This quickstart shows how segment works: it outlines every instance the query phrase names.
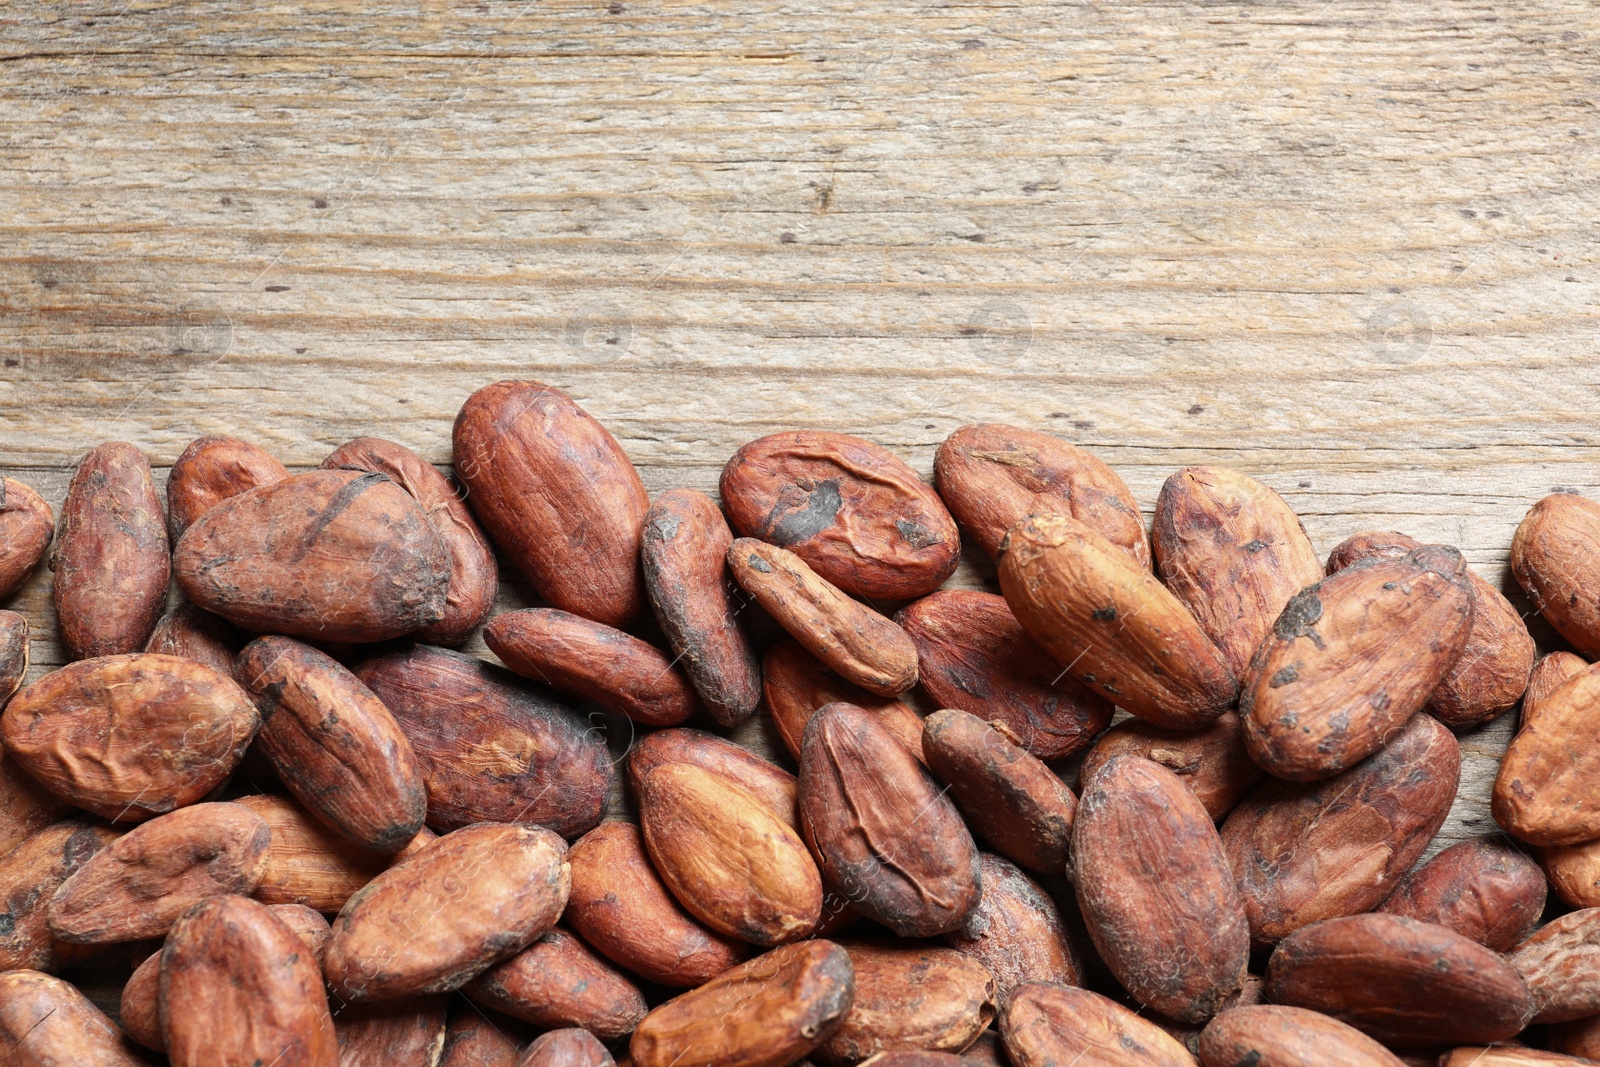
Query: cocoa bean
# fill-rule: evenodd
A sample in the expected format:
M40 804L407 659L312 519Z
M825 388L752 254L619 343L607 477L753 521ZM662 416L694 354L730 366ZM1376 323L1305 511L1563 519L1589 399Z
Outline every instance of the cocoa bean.
M1238 1067L1242 1064L1278 1067L1403 1067L1402 1061L1376 1041L1352 1027L1320 1013L1300 1008L1262 1005L1232 1009L1217 1016L1208 1024L1200 1038L1198 1054L1202 1067Z
M73 985L33 970L12 968L0 974L0 1037L7 1049L7 1063L13 1067L64 1067L81 1064L96 1067L145 1067L141 1058L131 1052L118 1028Z
M1564 1067L1576 1067L1593 1062L1587 1059L1579 1059L1554 1053L1519 1047L1465 1047L1449 1051L1437 1060L1438 1067ZM1434 1060L1430 1055L1426 1062L1432 1067Z
M1534 853L1557 898L1573 908L1600 907L1600 840L1571 845L1534 847Z
M1103 733L1086 755L1080 772L1086 779L1116 755L1132 755L1150 759L1178 775L1202 803L1214 820L1223 820L1250 789L1266 775L1249 757L1244 741L1243 726L1237 714L1228 711L1200 731L1173 731L1136 719L1128 719Z
M271 829L267 866L254 896L268 904L301 904L322 912L336 913L353 894L385 868L388 858L363 850L335 832L292 799L277 796L253 795L239 797L236 802L262 818Z
M10 611L0 611L0 710L20 687L28 670L30 655L29 627L26 618L18 613Z
M9 597L19 589L33 573L43 558L54 534L54 514L47 502L25 483L6 477L0 477L0 600Z
M116 840L119 834L84 817L54 823L26 838L0 859L0 951L0 970L23 969L54 971L72 960L74 946L59 943L50 933L46 913L52 897L62 883L100 851Z
M1081 685L1027 635L1001 596L970 590L944 590L929 595L901 610L895 617L917 648L919 683L939 707L964 709L986 721L1001 720L1027 751L1043 760L1057 760L1085 746L1110 723L1113 711L1112 703Z
M1070 1064L1074 1067L1195 1067L1195 1060L1184 1047L1155 1024L1103 996L1083 989L1043 982L1031 982L1018 988L1000 1017L999 1026L1007 1056L1014 1067L1055 1067Z
M1600 504L1573 494L1559 493L1544 497L1529 510L1514 534L1511 549L1511 571L1542 616L1586 658L1600 657L1600 610L1591 591L1600 584Z
M1593 802L1600 779L1600 745L1595 744L1592 707L1600 697L1600 668L1591 666L1571 677L1537 704L1537 716L1515 735L1504 753L1492 792L1491 811L1496 822L1516 838L1537 845L1570 845L1600 839L1600 807Z
M171 570L165 522L147 458L130 443L110 442L93 448L77 465L63 505L50 565L54 573L54 602L63 645L72 659L82 659L135 652L143 647L165 606Z
M995 978L997 1003L1003 1008L1014 990L1031 980L1082 986L1084 973L1059 910L1048 894L1011 862L996 856L980 854L982 894L979 902L960 929L942 936L944 944L983 965Z
M1027 633L1078 680L1136 716L1172 729L1201 729L1225 711L1238 694L1238 684L1224 658L1187 609L1149 573L1092 528L1066 515L1037 515L1023 519L1006 536L999 563L1000 587L1010 608Z
M191 442L174 463L169 473L166 488L170 539L175 544L187 528L221 502L257 487L274 484L290 477L288 468L260 446L230 436L203 436Z
M516 1067L521 1051L520 1042L474 1007L469 1006L465 1009L457 1009L451 1014L441 1055L437 1067Z
M892 941L855 939L841 943L849 954L854 973L855 992L853 1004L843 1023L812 1054L813 1061L833 1067L858 1063L880 1052L918 1050L958 1053L971 1045L995 1017L995 978L979 962L951 950Z
M72 813L72 806L48 791L19 769L15 761L0 751L0 858L9 852L29 836Z
M903 700L878 696L842 678L825 666L796 642L784 641L772 646L763 658L764 692L768 710L780 736L792 756L799 759L805 729L815 711L828 704L836 702L851 703L874 714L900 745L920 761L924 759L921 741L923 718Z
M548 1032L533 1041L517 1062L517 1067L613 1067L615 1061L603 1045L587 1031L573 1028Z
M1497 834L1463 841L1445 849L1404 878L1378 911L1441 925L1498 952L1504 952L1527 936L1538 922L1545 906L1547 886L1539 866L1511 843Z
M1568 1022L1600 1014L1600 908L1590 908L1568 913L1553 920L1510 950L1506 956L1526 982L1532 995L1536 1023Z
M769 435L742 446L723 468L719 492L735 531L794 552L824 580L857 597L907 600L934 591L954 570L959 558L959 537L955 522L936 492L890 451L857 437L823 431L798 431Z
M687 764L719 777L749 792L762 801L774 815L791 827L798 829L797 780L795 776L744 747L707 732L686 728L658 730L641 738L631 747L627 759L629 781L636 795L640 792L643 778L656 767L672 763Z
M447 1021L447 997L436 995L379 1003L357 1003L345 1005L335 1018L340 1067L395 1067L408 1064L430 1064L443 1046Z
M640 561L641 530L649 499L639 475L614 437L566 394L544 383L504 381L481 388L466 401L456 419L453 434L455 472L466 488L469 507L497 546L551 606L621 628L638 616L645 602Z
M183 604L159 620L144 647L144 652L180 657L204 664L226 677L233 677L234 660L243 643L238 631L227 620L189 604Z
M1556 651L1543 656L1534 666L1524 696L1519 728L1527 726L1537 721L1539 714L1549 697L1565 682L1585 670L1590 664L1572 652Z
M610 1043L630 1034L648 1011L643 995L631 981L597 955L579 939L559 927L552 929L523 951L468 982L462 989L471 1000L542 1028L579 1027Z

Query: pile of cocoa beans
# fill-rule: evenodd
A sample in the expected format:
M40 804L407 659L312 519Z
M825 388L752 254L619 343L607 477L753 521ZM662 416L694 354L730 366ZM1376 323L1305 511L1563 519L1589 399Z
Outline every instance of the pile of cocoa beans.
M939 446L931 485L884 447L836 432L782 432L745 444L723 469L719 499L677 488L653 499L615 438L558 388L502 381L471 395L453 426L453 480L401 445L363 437L300 474L243 439L205 436L176 459L162 501L145 454L125 442L98 445L77 466L59 516L30 488L6 478L0 498L0 596L10 597L48 553L64 666L27 683L28 620L0 613L0 1063L23 1065L590 1067L783 1067L787 1065L1134 1067L1495 1066L1600 1062L1600 669L1581 657L1600 656L1600 504L1561 493L1531 509L1510 546L1513 575L1570 650L1539 658L1521 615L1452 548L1385 532L1352 536L1321 561L1288 503L1261 482L1222 467L1186 467L1161 488L1151 531L1120 476L1080 447L1020 427L966 425ZM1492 796L1497 833L1427 854L1459 791L1461 733L1521 708ZM995 592L951 587L963 542ZM531 608L494 613L503 565ZM479 636L499 662L456 650Z

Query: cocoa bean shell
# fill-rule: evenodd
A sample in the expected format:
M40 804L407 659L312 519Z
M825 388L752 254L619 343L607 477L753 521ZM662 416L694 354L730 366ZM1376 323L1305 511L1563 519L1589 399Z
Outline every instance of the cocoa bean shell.
M1536 1023L1568 1022L1600 1014L1600 908L1589 908L1568 913L1553 920L1510 950L1506 957L1526 981L1532 997Z
M1438 1067L1564 1067L1576 1067L1593 1061L1528 1048L1527 1047L1467 1047L1454 1049L1435 1060L1430 1056L1425 1060L1430 1067L1437 1063Z
M671 894L651 864L638 828L627 822L607 820L573 845L569 857L572 872L570 897L564 918L585 940L612 961L651 982L672 987L699 986L739 963L751 950L742 942L716 934L695 921Z
M356 1003L344 1005L335 1018L340 1067L403 1067L410 1064L433 1064L442 1050L447 1022L448 997L440 995L377 1003Z
M437 1067L515 1067L521 1051L520 1042L473 1006L453 1010L450 1017L442 1053Z
M54 534L54 514L48 503L26 483L0 476L0 600L9 597L27 581L44 557Z
M0 710L20 687L28 670L30 655L29 626L25 617L16 612L0 610Z
M763 802L781 821L794 828L798 828L797 794L798 784L794 775L740 745L704 731L688 728L657 730L637 740L628 752L627 765L630 784L637 796L644 776L657 767L672 763L687 764L717 776L747 791Z
M146 456L131 444L110 441L91 450L80 462L70 482L50 560L54 578L54 603L63 646L73 660L131 653L143 647L165 606L171 569L164 515Z
M1570 493L1548 495L1533 505L1516 530L1511 545L1511 572L1542 616L1586 658L1600 657L1600 608L1592 593L1600 584L1600 504Z
M934 460L935 481L940 495L964 530L994 559L1008 530L1027 515L1064 513L1095 529L1143 568L1151 567L1151 553L1140 508L1124 482L1113 470L1088 451L1047 434L1000 424L973 424L956 429L938 448Z
M734 578L783 628L828 667L847 680L881 696L894 696L912 687L917 682L917 652L909 637L894 623L822 579L792 552L751 538L735 539L727 556Z
M1455 665L1444 676L1427 703L1427 711L1455 730L1468 730L1491 720L1512 707L1527 688L1536 648L1518 610L1494 587L1469 569L1468 579L1473 589L1473 613L1466 643ZM1380 534L1358 534L1340 545L1329 559L1330 572L1367 558L1402 556L1422 546L1404 533Z
M873 713L902 747L920 761L924 759L921 740L923 719L911 706L896 698L880 697L844 679L826 667L797 642L785 641L772 645L763 658L764 693L769 713L786 747L795 759L799 759L805 729L815 711L832 702L848 702Z
M851 959L843 947L825 940L811 940L772 949L657 1007L640 1023L628 1045L633 1067L670 1067L690 1063L714 1063L722 1067L783 1067L804 1057L832 1035L850 1011L855 991Z
M1600 697L1600 669L1592 665L1571 677L1538 703L1536 716L1522 726L1505 750L1492 792L1490 809L1496 822L1515 837L1536 845L1569 845L1600 839L1600 745L1594 741L1593 706Z
M1251 668L1254 673L1239 698L1249 753L1258 764L1278 777L1304 782L1331 777L1386 745L1424 705L1461 654L1472 621L1473 593L1460 552L1444 546L1424 546L1398 558L1372 558L1353 565L1296 594L1273 625Z
M1541 658L1534 666L1523 698L1519 729L1536 722L1549 697L1566 681L1583 672L1589 665L1587 661L1573 653L1562 651L1554 651Z
M1152 536L1157 573L1213 640L1238 678L1246 678L1252 657L1292 596L1324 578L1323 568L1296 514L1283 498L1259 481L1225 467L1195 466L1178 471L1165 481L1157 500Z
M1389 746L1342 774L1318 783L1292 783L1270 779L1253 790L1225 821L1220 832L1244 899L1253 938L1259 944L1272 944L1297 929L1320 920L1367 911L1381 903L1417 861L1448 815L1460 778L1460 748L1453 735L1429 715L1416 716Z
M1249 959L1250 931L1243 902L1215 825L1196 797L1166 768L1136 756L1117 756L1086 780L1073 829L1071 864L1078 902L1092 940L1114 975L1141 1004L1177 1020L1199 1023L1220 1011L1237 992Z
M394 638L441 620L445 609L450 567L450 555L419 504L401 487L381 474L316 470L231 497L209 510L182 534L173 557L178 584L187 599L247 630L336 642L375 642Z
M849 594L865 598L910 599L934 591L954 570L959 558L959 536L955 522L934 489L888 450L858 437L823 431L796 431L768 435L742 446L723 468L719 492L734 530L793 552L821 577Z
M453 433L455 475L466 487L468 505L492 540L551 606L623 628L641 613L645 602L640 561L641 531L649 499L639 475L614 437L564 392L536 381L503 381L482 388L469 397L456 418Z
M234 801L262 818L271 829L267 865L254 897L268 904L301 904L321 912L334 913L341 909L349 897L384 869L389 858L361 849L328 827L298 803L285 797L249 794Z
M361 661L354 671L395 716L417 756L428 793L428 825L443 832L479 821L525 821L545 826L568 838L578 836L600 822L613 772L607 748L588 722L568 707L521 684L514 676L466 655L427 646L414 646Z
M995 1016L995 979L981 963L949 949L880 939L853 939L841 943L849 954L854 971L855 994L851 1009L842 1024L810 1056L815 1062L832 1067L855 1064L880 1052L920 1050L959 1053L972 1044Z
M16 764L51 791L78 806L116 822L138 822L198 801L224 782L238 764L261 722L250 696L231 679L200 663L171 656L137 653L79 661L44 676L14 696L0 719L0 739Z
M203 803L184 808L141 824L92 856L57 888L48 906L47 919L51 934L61 940L83 943L103 943L164 937L175 920L197 902L211 896L234 894L248 896L256 890L266 870L271 834L265 820L244 806L228 803Z
M1045 982L1031 982L1018 988L1000 1017L999 1027L1007 1056L1014 1067L1053 1067L1070 1064L1074 1067L1194 1067L1196 1061L1183 1046L1156 1025L1107 998L1087 990Z
M545 1033L532 1042L517 1062L517 1067L611 1067L615 1062L610 1054L595 1036L582 1029L569 1028Z
M806 728L800 761L799 798L802 828L828 887L845 898L864 915L907 937L929 937L958 929L978 902L981 888L976 846L955 808L928 773L893 738L875 715L852 705L836 702L817 711Z
M1026 750L1042 760L1057 760L1089 744L1110 722L1114 709L1110 702L1080 684L1031 639L1012 614L1003 597L973 590L942 590L921 599L901 610L894 618L917 647L919 684L940 708L962 708L987 721L1001 720Z
M321 465L324 469L355 470L385 475L410 494L420 505L449 555L449 574L445 606L440 620L416 630L415 639L439 645L459 645L488 618L498 589L498 567L493 551L460 493L446 476L406 446L378 438L362 437L345 443L328 456Z
M475 1002L543 1028L580 1027L609 1043L629 1035L649 1010L638 987L571 933L556 927L516 955L484 972L463 986L463 992Z
M305 943L312 953L320 970L332 932L331 925L322 914L305 905L289 903L269 905L268 910Z
M261 446L230 436L203 436L191 442L174 463L168 475L166 490L170 539L175 544L187 528L222 501L261 486L274 484L290 477L289 469Z
M995 978L997 1003L1004 1007L1014 990L1032 980L1082 986L1084 972L1059 909L1044 889L1006 859L988 854L980 854L981 898L960 929L942 936L944 945L980 963Z
M233 677L234 660L243 643L237 629L221 617L188 604L182 604L177 609L164 615L157 623L143 649L147 653L175 656L201 663L227 677Z
M131 1052L118 1028L73 985L31 969L10 969L0 974L0 1041L7 1047L7 1063L16 1067L66 1067L70 1065L92 1065L96 1067L144 1067L143 1060Z
M669 763L651 769L637 781L640 821L646 848L664 883L684 907L713 930L761 946L770 946L808 935L820 920L823 892L820 874L799 834L775 814L762 799L722 777L687 764Z
M579 699L594 701L612 711L647 726L674 726L688 719L699 706L695 691L670 658L655 647L620 630L556 609L526 609L500 614L486 625L483 636L490 649L514 672Z
M1242 721L1230 710L1199 731L1174 731L1136 719L1127 719L1103 733L1086 754L1080 773L1085 780L1116 755L1132 755L1152 760L1176 774L1198 798L1214 820L1222 821L1265 774L1249 757L1244 741Z
M1198 1053L1202 1067L1238 1067L1242 1064L1254 1064L1260 1067L1403 1067L1402 1061L1382 1045L1356 1029L1320 1013L1300 1008L1262 1005L1231 1009L1215 1017L1201 1034Z
M1237 682L1225 659L1183 604L1148 572L1092 528L1066 515L1036 515L1023 519L1008 533L999 562L1000 587L1010 608L1027 633L1079 681L1131 713L1159 725L1180 729L1200 729L1228 709L1239 692Z
M28 837L0 858L0 938L0 970L25 969L53 972L70 961L75 947L58 942L50 933L47 918L49 902L61 884L99 852L117 839L118 833L86 818L76 818L54 823Z
M565 842L544 827L509 824L476 824L447 835L380 874L349 898L333 924L334 934L326 952L325 973L333 991L348 1000L385 1000L455 989L494 964L521 951L553 926L565 905L570 885Z
M1444 927L1392 915L1368 914L1325 920L1292 933L1277 946L1268 964L1265 993L1270 1002L1320 1011L1394 1048L1503 1041L1519 1033L1532 1017L1533 1007L1528 988L1515 969L1500 955Z
M339 1067L339 1052L320 973L302 941L260 903L241 896L220 896L198 902L173 925L161 953L159 995L163 1039L173 1067L199 1067L221 1063L260 1063L286 1067Z
M14 760L0 752L0 858L9 852L29 836L74 812L73 806L51 793L18 767Z
M1378 911L1441 925L1498 952L1505 952L1532 932L1543 912L1548 888L1541 867L1513 844L1497 834L1465 840L1443 850L1426 863L1406 876Z
M418 762L403 731L386 706L355 675L327 654L287 637L270 636L257 639L241 650L236 669L237 678L254 696L263 721L256 743L289 791L328 826L367 850L390 855L406 846L422 827L427 811L427 794Z
M1574 908L1600 907L1600 840L1570 845L1534 847L1534 853L1548 880L1551 889L1559 900Z
M1029 869L1050 874L1061 872L1068 858L1076 800L1071 791L1049 767L993 727L965 711L946 708L925 720L923 743L926 765L935 778L945 784L972 831L995 851Z
M763 694L759 657L738 619L743 606L726 562L733 536L719 507L704 494L682 488L662 493L646 512L643 529L642 560L645 586L657 619L675 656L715 721L728 728L754 714Z

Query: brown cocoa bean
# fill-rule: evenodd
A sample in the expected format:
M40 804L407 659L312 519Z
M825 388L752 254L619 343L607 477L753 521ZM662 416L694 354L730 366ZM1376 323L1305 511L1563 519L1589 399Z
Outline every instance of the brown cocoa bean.
M27 581L43 558L54 534L54 516L51 507L29 485L11 478L0 477L0 600L9 597Z
M1496 822L1516 838L1537 845L1569 845L1600 839L1600 808L1594 800L1600 777L1600 744L1595 744L1592 708L1600 696L1600 667L1591 666L1570 678L1538 703L1535 719L1525 722L1504 753L1492 792L1491 811Z
M185 598L247 630L338 642L375 642L397 637L441 620L445 607L451 557L420 506L405 490L381 474L317 470L231 497L209 510L182 535L174 554L174 569Z
M243 643L236 629L227 620L188 604L184 604L160 618L145 645L143 652L174 656L200 662L227 677L233 677L234 659Z
M898 745L876 716L853 705L835 702L817 711L806 728L800 761L799 800L802 828L828 887L845 897L863 914L906 937L927 937L958 930L978 902L981 890L976 848L956 809L923 767Z
M545 826L566 837L576 837L596 825L602 816L613 773L609 755L598 733L573 710L519 683L515 676L468 656L428 646L415 646L361 661L354 671L395 716L417 756L428 792L428 821L434 829L449 830L480 821L523 821Z
M827 666L847 680L881 696L894 696L912 687L917 681L917 650L905 633L890 620L848 596L816 574L793 552L750 538L735 539L727 557L734 578L782 627Z
M609 1043L631 1034L648 1010L643 994L633 983L574 936L559 927L551 930L523 951L466 983L462 990L473 1001L545 1029L578 1026Z
M453 434L455 472L468 491L468 504L493 541L551 606L622 628L640 614L645 601L640 561L641 532L649 499L639 475L614 437L566 394L544 383L504 381L481 388L466 401L456 419Z
M968 1067L1009 1067L998 1031L992 1028L980 1035L979 1039L960 1056L956 1057L943 1053L882 1053L878 1059L878 1067L958 1067L953 1063L946 1063L947 1059L954 1059ZM923 1064L912 1061L891 1061L887 1058L904 1056L924 1056L941 1057Z
M638 780L640 822L647 850L664 883L683 906L713 930L764 947L807 936L820 920L823 892L820 874L799 834L773 812L763 799L721 777L687 764L668 763L651 769Z
M166 488L170 539L175 543L189 526L221 502L257 487L274 484L290 477L289 469L260 446L229 436L203 436L190 443L174 463L169 473Z
M0 752L0 858L9 852L29 836L67 816L74 810L72 806L48 791L19 769L14 760Z
M984 853L980 857L982 893L979 902L960 929L942 936L945 945L983 965L995 978L997 1003L1003 1008L1016 988L1032 980L1082 986L1083 971L1057 906L1047 893L1008 860Z
M1573 908L1600 907L1600 840L1571 845L1534 847L1534 853L1557 898Z
M10 969L0 974L0 1040L6 1047L8 1067L67 1067L71 1065L91 1065L95 1067L145 1067L141 1058L131 1052L118 1028L72 984L29 969Z
M1600 908L1590 908L1568 913L1553 920L1509 951L1507 957L1526 982L1532 996L1536 1023L1568 1022L1600 1014Z
M1297 931L1281 941L1269 961L1265 993L1272 1003L1315 1010L1352 1026L1388 1046L1407 1047L1502 1041L1519 1033L1532 1016L1532 1004L1526 984L1509 963L1496 953L1444 927L1391 915L1366 914L1326 920Z
M349 1000L384 1000L455 989L496 963L521 951L552 927L568 900L569 878L565 842L543 827L509 824L477 824L447 835L377 876L348 900L333 924L334 934L326 953L325 972L333 992Z
M1182 1045L1155 1024L1103 996L1083 989L1043 982L1032 982L1019 987L1001 1014L999 1027L1007 1056L1014 1067L1055 1067L1069 1064L1073 1067L1195 1067L1196 1061Z
M1528 935L1537 923L1544 909L1547 891L1545 877L1538 864L1498 834L1463 841L1445 849L1404 878L1378 911L1441 925L1498 952L1505 952Z
M490 649L514 672L580 699L591 700L638 723L653 726L674 726L688 719L699 705L694 689L666 655L653 646L618 629L555 609L526 609L499 614L485 626L484 637Z
M634 1067L665 1067L693 1063L714 1063L722 1067L782 1067L800 1060L831 1036L850 1012L854 994L853 968L845 948L825 940L811 940L776 948L727 971L703 985L662 1004L648 1014L635 1031L628 1048Z
M1544 656L1534 665L1523 700L1519 729L1537 721L1540 712L1548 699L1563 683L1584 671L1590 664L1575 654L1557 650Z
M547 1032L532 1042L517 1062L517 1067L613 1067L615 1061L603 1045L587 1030L571 1028Z
M388 858L363 850L336 833L292 799L277 796L253 795L239 797L236 802L260 816L271 829L267 866L254 896L268 904L302 904L321 912L336 913L352 895L384 869Z
M720 495L735 531L793 552L823 579L851 595L865 598L910 599L934 591L954 570L959 558L959 537L955 522L934 489L887 449L859 438L825 431L796 431L768 435L742 446L728 462L721 476Z
M1179 776L1206 808L1214 820L1221 821L1265 774L1249 757L1244 741L1242 724L1236 713L1228 712L1200 731L1173 731L1136 719L1128 719L1102 734L1087 754L1080 772L1085 780L1115 755L1133 755L1153 760Z
M902 700L878 696L836 675L795 641L784 641L772 646L763 658L764 692L769 712L780 736L793 758L799 759L805 729L815 711L829 703L848 702L871 712L889 731L896 741L919 761L923 759L921 739L923 720L917 712Z
M516 1067L521 1050L519 1041L476 1008L469 1007L452 1011L438 1067Z
M1225 467L1187 467L1167 478L1158 497L1152 534L1157 573L1213 640L1238 678L1246 678L1252 657L1292 596L1324 578L1323 568L1296 514L1283 498L1259 481Z
M1270 780L1257 787L1226 820L1220 833L1244 899L1254 940L1267 945L1312 922L1367 911L1382 902L1423 853L1448 814L1460 780L1460 748L1453 735L1430 716L1416 716L1389 746L1342 774L1319 783L1304 784Z
M1535 645L1517 609L1494 587L1469 569L1468 578L1473 590L1472 618L1465 646L1455 665L1446 673L1428 701L1427 711L1455 730L1464 730L1486 723L1512 707L1526 690L1535 654ZM1340 545L1330 559L1330 570L1339 569L1365 558L1402 556L1422 545L1404 534L1359 534Z
M1600 610L1591 591L1600 586L1600 504L1573 494L1558 493L1544 497L1529 510L1514 534L1511 550L1511 571L1542 616L1586 658L1600 657Z
M272 1064L276 1067L339 1067L339 1050L320 974L304 944L262 904L240 896L219 896L198 902L174 924L161 953L159 989L163 1039L173 1067L199 1067L218 1064Z
M1374 558L1350 566L1297 594L1279 616L1252 665L1253 677L1240 696L1240 712L1250 756L1277 777L1303 782L1329 777L1362 760L1388 743L1423 706L1462 653L1472 618L1473 595L1460 552L1444 546L1426 546L1396 558Z
M919 1050L958 1053L970 1046L995 1017L995 978L979 962L949 949L891 941L856 939L840 943L848 951L854 972L855 993L852 1007L844 1021L810 1058L829 1067L856 1064L880 1052Z
M414 639L439 645L459 645L489 617L498 587L498 567L492 550L465 502L449 479L415 452L394 442L363 436L339 447L322 462L323 469L353 470L385 475L411 495L420 505L450 557L446 601L441 619L416 631Z
M995 851L1029 869L1054 875L1063 869L1068 856L1076 801L1071 791L1051 769L992 726L966 712L948 708L927 718L923 733L925 761L933 776L945 784L972 831Z
M58 796L115 822L138 822L201 800L224 781L238 764L260 725L260 717L248 694L231 679L197 662L161 655L142 653L83 660L46 675L16 695L0 717L0 739L16 764Z
M30 654L29 626L25 617L18 613L10 611L0 611L0 710L21 686L29 666Z
M1109 467L1086 450L1046 434L1000 424L975 424L958 428L937 449L934 466L937 490L961 525L992 559L997 557L1006 532L1026 516L1038 514L1066 514L1096 530L1143 568L1151 567L1151 554L1140 509L1123 480Z
M1239 1067L1243 1064L1277 1067L1403 1067L1402 1061L1385 1047L1354 1028L1322 1014L1301 1008L1262 1005L1231 1009L1215 1017L1200 1036L1198 1054L1202 1067Z
M1231 706L1238 692L1237 681L1218 649L1189 612L1155 577L1089 526L1065 515L1036 515L1024 519L1008 533L999 562L1000 585L1008 605L1027 633L1079 681L1140 718L1171 728L1199 730Z
M940 590L902 609L895 617L917 648L919 684L940 708L962 708L986 721L1002 721L1026 751L1043 760L1059 759L1089 744L1110 722L1114 710L1110 702L1081 685L1027 635L1001 596L970 590Z
M724 779L758 797L781 821L798 829L797 780L795 776L746 748L710 733L688 728L658 730L641 738L631 747L627 759L629 781L637 796L645 775L658 766L674 763L687 764Z
M1561 1067L1565 1065L1576 1067L1593 1061L1528 1048L1499 1046L1501 1047L1467 1047L1454 1049L1435 1060L1430 1056L1425 1060L1430 1067L1437 1063L1438 1067Z
M263 721L256 743L289 791L328 826L364 848L383 854L396 853L414 838L427 813L427 793L412 747L391 712L355 675L327 654L287 637L267 636L254 641L241 651L235 674L254 696Z
M83 817L58 822L30 835L0 859L0 951L0 970L12 969L57 970L71 960L75 947L58 942L50 933L47 918L48 905L59 886L96 854L116 840L118 834Z
M143 823L92 856L57 888L48 906L47 919L51 934L60 940L83 943L101 943L163 937L176 919L195 903L210 896L254 893L266 870L271 833L265 820L244 806L228 803L201 803Z
M356 1003L343 1006L334 1021L341 1067L394 1067L407 1064L429 1064L442 1047L447 1020L447 997L437 995L380 1003Z
M733 536L720 509L705 494L678 488L659 495L645 515L641 556L646 587L656 617L676 657L714 720L729 728L753 715L762 697L762 679L759 660L751 641L737 620L742 606L726 561Z
M1553 1052L1580 1058L1586 1061L1600 1059L1600 1015L1551 1026L1546 1033L1546 1043Z
M750 951L742 942L721 936L697 923L673 897L652 866L638 828L627 822L607 821L573 844L569 857L571 868L571 893L564 918L591 945L614 962L655 983L674 987L699 986L739 963Z
M54 573L54 604L63 645L73 660L135 652L143 647L165 606L171 570L165 522L147 458L130 443L110 442L93 448L78 464L63 504L50 565Z
M1085 782L1073 830L1071 867L1078 901L1091 938L1114 975L1141 1004L1177 1020L1198 1024L1219 1012L1237 992L1249 958L1250 930L1243 903L1216 827L1196 797L1166 768L1136 756L1113 757ZM1184 886L1181 894L1172 893L1172 885Z

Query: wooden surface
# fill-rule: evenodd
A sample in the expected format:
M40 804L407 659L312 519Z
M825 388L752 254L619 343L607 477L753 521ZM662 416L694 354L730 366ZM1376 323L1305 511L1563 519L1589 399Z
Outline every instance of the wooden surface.
M1148 509L1164 476L1187 462L1232 464L1283 491L1324 553L1348 533L1379 526L1458 544L1481 571L1502 583L1509 536L1528 505L1557 486L1596 493L1600 13L1591 2L939 3L923 0L773 5L615 0L393 4L39 0L0 8L0 465L59 504L74 459L100 439L133 440L163 469L199 433L240 433L304 468L353 435L387 435L447 464L451 418L474 387L504 377L536 377L564 387L617 433L652 489L713 487L722 462L744 440L787 426L837 428L889 444L927 474L935 444L960 423L990 419L1046 429L1090 447L1119 469ZM1467 779L1446 838L1478 830L1505 722L1466 739ZM40 630L34 673L59 663L43 574L16 599Z

